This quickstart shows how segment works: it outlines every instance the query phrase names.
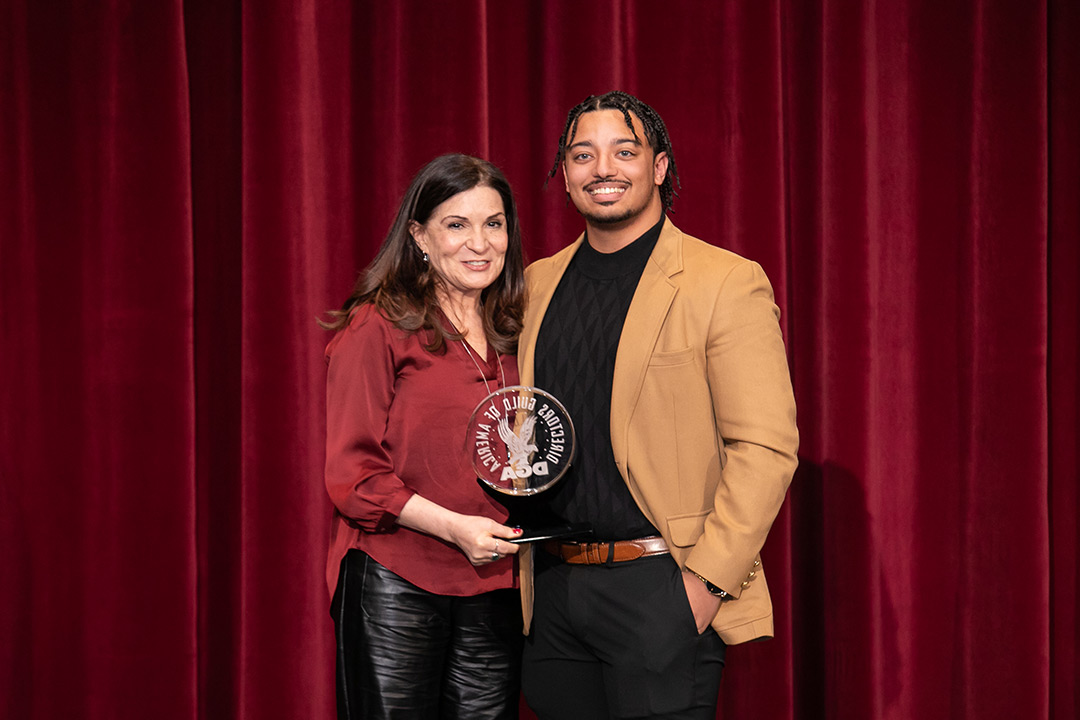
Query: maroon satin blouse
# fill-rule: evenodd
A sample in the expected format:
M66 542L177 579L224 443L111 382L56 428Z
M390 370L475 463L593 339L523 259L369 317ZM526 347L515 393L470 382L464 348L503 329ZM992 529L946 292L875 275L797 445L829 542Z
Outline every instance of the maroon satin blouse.
M516 361L513 356L501 356L501 371L490 346L487 359L468 354L460 341L449 342L445 354L432 354L423 349L423 335L400 330L381 316L370 304L355 309L348 326L337 333L327 347L327 432L325 484L334 507L326 578L331 594L336 587L340 562L350 548L360 548L381 564L420 588L439 594L465 596L516 586L513 556L476 568L454 544L395 524L406 501L415 493L459 513L487 516L503 523L508 512L480 488L465 448L467 419L489 391L519 382Z

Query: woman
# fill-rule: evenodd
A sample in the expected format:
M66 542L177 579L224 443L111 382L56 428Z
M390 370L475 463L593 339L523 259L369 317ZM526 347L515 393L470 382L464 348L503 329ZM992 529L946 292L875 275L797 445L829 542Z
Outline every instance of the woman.
M467 422L474 408L492 391L517 383L516 345L524 307L523 255L516 208L504 174L488 162L461 154L435 158L412 180L387 238L343 307L326 326L338 331L328 347L326 486L335 507L328 566L338 650L338 705L340 718L498 718L517 716L521 619L514 572L516 545L508 542L522 532L502 524L508 512L482 489L464 451Z

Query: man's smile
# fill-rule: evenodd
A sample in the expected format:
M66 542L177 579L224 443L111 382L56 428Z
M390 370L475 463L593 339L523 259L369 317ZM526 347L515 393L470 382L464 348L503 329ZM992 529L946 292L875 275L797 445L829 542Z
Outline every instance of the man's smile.
M602 195L622 195L626 190L628 185L616 185L605 184L601 185L591 186L586 189L587 193L593 196Z

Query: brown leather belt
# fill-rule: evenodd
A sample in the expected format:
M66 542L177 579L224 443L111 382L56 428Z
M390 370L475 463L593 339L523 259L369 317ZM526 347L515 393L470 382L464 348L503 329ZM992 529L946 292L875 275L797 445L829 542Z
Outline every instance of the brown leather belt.
M669 554L669 549L664 539L658 535L629 540L591 543L563 542L553 540L545 541L542 546L544 550L570 564L605 564L609 562L625 562L645 557Z

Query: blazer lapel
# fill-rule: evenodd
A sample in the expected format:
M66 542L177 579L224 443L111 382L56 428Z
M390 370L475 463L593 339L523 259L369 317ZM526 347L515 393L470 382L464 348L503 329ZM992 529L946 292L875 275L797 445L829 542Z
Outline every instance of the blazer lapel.
M611 433L612 447L616 463L624 477L628 480L626 466L629 423L641 389L652 353L672 303L677 293L677 286L670 278L682 270L682 253L681 232L666 218L659 238L642 275L632 301L621 333L613 376L611 410Z
M537 339L541 324L554 293L565 271L584 239L584 232L574 243L553 256L546 262L540 261L529 268L528 287L529 293L523 331L519 338L518 351L520 384L527 386L534 385L534 356Z

